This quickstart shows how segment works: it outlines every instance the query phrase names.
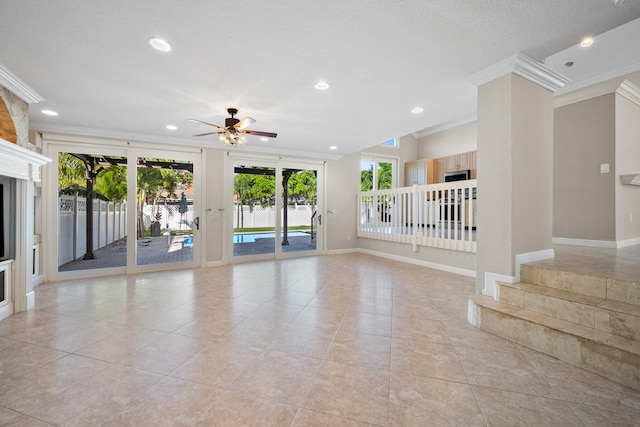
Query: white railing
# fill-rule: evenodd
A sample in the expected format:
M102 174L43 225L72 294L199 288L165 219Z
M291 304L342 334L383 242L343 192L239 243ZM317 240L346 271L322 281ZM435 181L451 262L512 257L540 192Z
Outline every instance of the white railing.
M475 226L477 179L437 184L421 185L360 193L358 197L359 209L358 237L412 244L415 252L419 246L433 247L466 252L476 252Z

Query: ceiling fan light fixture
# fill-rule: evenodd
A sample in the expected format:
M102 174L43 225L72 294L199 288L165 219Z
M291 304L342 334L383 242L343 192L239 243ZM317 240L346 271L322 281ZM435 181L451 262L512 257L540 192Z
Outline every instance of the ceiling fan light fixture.
M173 49L170 43L162 38L154 37L149 40L149 44L155 49L162 52L169 52Z

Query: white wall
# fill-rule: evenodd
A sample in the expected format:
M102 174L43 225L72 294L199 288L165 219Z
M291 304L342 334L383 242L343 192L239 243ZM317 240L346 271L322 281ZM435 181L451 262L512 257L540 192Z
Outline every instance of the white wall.
M618 243L640 238L640 186L622 185L619 175L640 173L640 105L639 105L616 93L615 102L615 168L613 172L615 185L616 226L615 237Z
M472 122L462 125L440 132L422 137L418 139L417 153L418 159L427 158L438 158L477 150L477 120Z

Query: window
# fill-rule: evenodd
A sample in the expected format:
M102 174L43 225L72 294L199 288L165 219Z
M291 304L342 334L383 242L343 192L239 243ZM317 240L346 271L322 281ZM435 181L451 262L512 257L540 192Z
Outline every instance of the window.
M397 159L393 158L378 157L367 155L363 155L361 162L361 191L382 190L396 187Z
M393 138L383 142L381 145L386 146L393 147L397 147L398 145L398 138Z

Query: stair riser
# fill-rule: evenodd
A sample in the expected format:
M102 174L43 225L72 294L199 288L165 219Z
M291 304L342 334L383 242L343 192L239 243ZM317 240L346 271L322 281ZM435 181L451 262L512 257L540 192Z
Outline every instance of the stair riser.
M507 286L501 286L499 292L501 302L517 307L589 327L594 327L595 323L595 307L573 301L569 301L545 295L538 294Z
M595 315L595 328L599 330L634 340L640 340L640 317L615 311L600 308L596 308Z
M583 294L636 305L640 306L640 282L631 281L592 276L546 268L527 265L521 265L521 281Z
M478 305L470 301L475 326L506 339L557 358L573 365L595 373L640 391L640 359L638 355L581 337L563 332Z

